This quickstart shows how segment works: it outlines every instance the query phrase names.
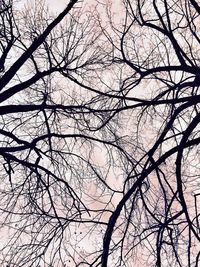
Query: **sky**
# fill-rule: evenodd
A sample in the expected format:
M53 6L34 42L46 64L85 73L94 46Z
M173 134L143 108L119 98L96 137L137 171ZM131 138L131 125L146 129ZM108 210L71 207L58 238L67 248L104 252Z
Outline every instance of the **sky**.
M70 0L46 0L48 7L49 5L50 12L57 13L59 13L63 11L66 7ZM83 235L81 234L81 238L79 234L81 240L79 244L80 247L83 248L83 253L85 248L90 250L90 247L93 245L91 239L96 237L94 233L92 237L93 238L86 236L83 238L82 237L84 235L84 229L81 228L81 232L83 233ZM92 198L96 199L98 195L99 194L96 187L91 182L91 187L89 183L87 194L88 193ZM100 153L96 153L93 158L95 165L100 165L100 161L101 161L104 155L102 152L102 158L100 158ZM97 0L82 0L83 4L87 6L95 5L99 1ZM109 173L109 179L110 177L109 183L112 183L112 187L116 185L117 184L116 180L115 176L116 177L115 173L111 173L110 175ZM72 246L73 242L77 240L77 236L72 234L72 238L69 242ZM117 12L121 9L117 8L118 5L116 4L118 0L113 0L112 2L115 7L115 9ZM120 198L121 197L117 195L114 199L115 203L113 204L117 205L118 202ZM35 1L31 0L21 0L23 4L27 2L32 3ZM93 201L94 207L91 208L101 208L96 206L101 202L97 203ZM69 231L73 230L74 234L75 234L75 230L73 227L69 229ZM146 136L146 133L144 130L144 140ZM80 1L79 3L74 6L80 6ZM102 2L108 1L110 0L101 0ZM101 12L101 16L103 16L101 11L97 11ZM0 242L0 249L2 245ZM39 4L39 2L41 0L37 0ZM149 138L147 141L149 144ZM115 171L117 172L117 168ZM150 88L149 84L148 87ZM140 93L139 90L138 93ZM148 131L150 131L149 128ZM106 201L106 199L103 200ZM146 89L145 92L146 94ZM134 94L135 96L135 91ZM110 179L112 178L113 180ZM86 231L87 233L87 228Z
M50 9L53 11L58 12L62 10L67 6L65 5L69 2L65 0L46 0L47 4L48 4Z

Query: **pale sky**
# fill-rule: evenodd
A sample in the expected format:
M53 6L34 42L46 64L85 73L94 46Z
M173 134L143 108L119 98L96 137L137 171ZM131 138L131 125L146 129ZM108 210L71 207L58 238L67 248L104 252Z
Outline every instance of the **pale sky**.
M48 5L50 10L52 11L59 12L63 10L67 5L70 1L68 0L46 0L46 2ZM91 3L91 4L96 2L96 0L83 0L82 3ZM79 5L79 3L75 4L78 5Z
M46 0L47 4L48 4L50 9L53 11L57 12L58 10L58 12L64 9L69 1L65 0Z

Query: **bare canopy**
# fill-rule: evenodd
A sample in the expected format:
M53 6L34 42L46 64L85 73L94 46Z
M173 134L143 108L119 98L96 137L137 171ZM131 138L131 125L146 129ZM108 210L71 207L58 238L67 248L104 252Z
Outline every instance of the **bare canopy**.
M86 1L70 0L60 14L54 15L42 0L24 4L18 0L0 0L0 190L0 229L2 236L0 247L0 265L10 267L56 267L91 266L114 267L119 266L196 267L200 266L200 168L199 94L200 78L200 4L194 0L152 0Z

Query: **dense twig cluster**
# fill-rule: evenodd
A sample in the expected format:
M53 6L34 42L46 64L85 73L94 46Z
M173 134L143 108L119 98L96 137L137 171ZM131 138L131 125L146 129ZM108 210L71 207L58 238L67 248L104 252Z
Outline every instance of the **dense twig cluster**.
M71 0L63 11L56 17L50 14L44 3L37 1L35 5L18 9L19 2L14 0L2 0L0 10L0 159L1 163L0 210L0 228L6 235L0 247L0 258L3 266L66 266L163 266L189 266L198 267L200 260L200 209L198 204L200 196L199 159L199 124L200 120L199 107L200 98L199 91L200 82L199 53L200 38L199 34L200 6L196 0L127 0L117 2L105 1L83 2ZM113 11L120 9L120 16Z

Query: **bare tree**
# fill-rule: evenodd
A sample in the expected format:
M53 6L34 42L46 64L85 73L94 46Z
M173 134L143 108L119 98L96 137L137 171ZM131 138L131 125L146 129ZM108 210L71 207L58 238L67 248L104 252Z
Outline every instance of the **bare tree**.
M89 2L69 1L64 11L56 17L49 12L45 4L39 1L19 9L19 1L2 0L0 14L0 72L0 102L0 138L1 172L0 201L2 244L0 248L0 257L2 266L103 266L191 266L198 267L200 262L199 201L200 196L199 159L199 88L200 84L199 53L199 38L200 6L196 0L165 0L99 1Z

